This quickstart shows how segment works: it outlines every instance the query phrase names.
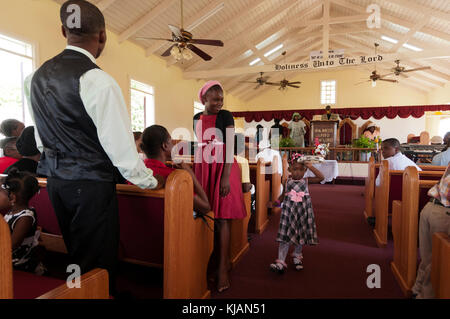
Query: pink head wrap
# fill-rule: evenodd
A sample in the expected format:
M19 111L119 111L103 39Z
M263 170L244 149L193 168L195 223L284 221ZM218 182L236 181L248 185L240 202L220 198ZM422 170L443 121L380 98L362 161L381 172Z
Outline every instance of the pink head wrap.
M212 87L216 85L220 86L223 91L223 88L220 82L213 80L215 81L210 81L206 82L200 90L199 93L199 98L201 103L205 105L204 96L208 90Z

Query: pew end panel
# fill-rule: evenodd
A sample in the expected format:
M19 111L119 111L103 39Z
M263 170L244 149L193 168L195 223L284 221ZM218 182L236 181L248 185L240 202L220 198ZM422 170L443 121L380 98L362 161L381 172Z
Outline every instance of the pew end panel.
M391 268L403 292L407 297L411 296L411 289L415 282L417 261L417 245L418 223L419 181L419 173L415 167L407 167L403 173L402 186L402 202L395 200L393 204L392 228L394 244L394 255L391 264Z
M108 273L105 269L101 269L97 268L87 273L82 275L80 279L80 288L68 288L66 284L64 284L52 290L37 298L38 299L109 299L109 280Z
M365 179L365 193L364 191L365 199L365 208L364 213L365 219L370 218L368 217L373 217L373 205L375 186L375 177L376 179L375 170L375 161L374 157L369 158L368 169L368 175Z
M255 233L261 234L265 229L268 225L268 212L267 203L269 202L270 194L270 181L265 179L265 173L266 163L261 159L259 159L257 164L256 171L256 203L255 226Z
M387 244L387 227L383 226L388 224L388 206L390 177L389 172L389 164L387 160L383 160L381 164L379 169L380 183L378 186L375 186L375 225L374 234L377 246L381 248L385 247Z
M274 203L279 197L281 190L282 174L279 173L278 168L278 157L274 156L271 166L272 166L271 185L271 202ZM281 211L279 207L272 207L271 210L271 214L275 214Z
M8 226L2 216L0 216L0 299L13 299L13 294L12 257L12 251L10 231Z
M183 170L177 170L168 177L166 184L164 202L165 209L164 216L164 285L163 292L166 299L202 299L211 297L207 285L207 266L213 249L214 233L210 230L215 228L212 219L206 218L206 224L201 218L193 219L193 184L191 176ZM213 219L213 212L208 214Z
M230 253L230 258L233 269L243 256L249 249L248 234L247 230L251 214L251 192L243 193L247 216L243 219L236 219L232 220L231 224Z
M433 233L432 250L432 261L431 280L434 292L435 292L435 297L441 299L450 299L450 236L445 233Z

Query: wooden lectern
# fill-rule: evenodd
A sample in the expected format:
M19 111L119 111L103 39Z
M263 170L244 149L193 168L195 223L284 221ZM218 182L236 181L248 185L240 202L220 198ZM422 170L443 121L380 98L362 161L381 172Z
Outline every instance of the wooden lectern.
M339 121L325 120L311 120L310 144L312 146L314 145L314 141L317 136L320 144L329 144L329 148L333 148L337 146L337 139L338 125ZM330 151L329 156L330 159L335 159L335 155L334 152Z

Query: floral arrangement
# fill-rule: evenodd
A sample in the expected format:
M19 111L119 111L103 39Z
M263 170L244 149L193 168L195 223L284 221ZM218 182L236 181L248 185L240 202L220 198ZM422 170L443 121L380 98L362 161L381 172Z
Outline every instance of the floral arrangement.
M314 155L322 156L323 157L327 156L327 155L330 150L328 148L329 144L321 144L317 145L315 150L314 151Z

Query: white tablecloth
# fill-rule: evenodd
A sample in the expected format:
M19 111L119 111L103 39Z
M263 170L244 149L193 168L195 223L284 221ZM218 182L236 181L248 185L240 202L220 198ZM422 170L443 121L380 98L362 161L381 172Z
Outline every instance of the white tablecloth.
M339 174L338 166L338 162L335 160L325 160L324 162L317 164L313 164L313 166L319 170L324 176L326 178L320 183L323 184L327 182L330 182L337 178ZM308 169L304 176L305 177L314 177L315 175Z

